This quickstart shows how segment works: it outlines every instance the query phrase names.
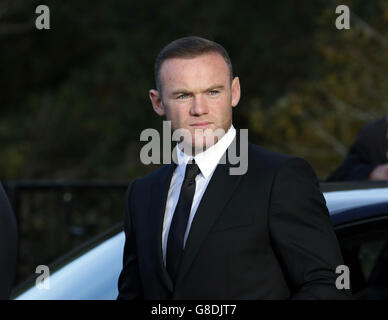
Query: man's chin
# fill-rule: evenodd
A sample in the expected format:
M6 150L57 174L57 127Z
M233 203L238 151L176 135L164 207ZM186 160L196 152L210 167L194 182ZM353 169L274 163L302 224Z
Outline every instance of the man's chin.
M202 152L208 149L215 144L222 138L225 133L225 131L221 129L213 130L208 128L204 130L200 129L192 130L183 129L179 129L179 131L181 138L179 145L180 149L184 152L189 155L194 155Z
M180 143L179 146L182 151L188 155L193 156L205 151L209 148L215 144L216 143L206 143L206 141L202 141L204 142L192 143L187 144L185 143Z

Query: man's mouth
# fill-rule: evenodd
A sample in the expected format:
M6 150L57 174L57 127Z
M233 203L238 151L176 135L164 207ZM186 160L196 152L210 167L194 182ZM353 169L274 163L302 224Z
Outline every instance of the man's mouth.
M208 127L213 123L209 122L196 122L196 123L189 125L192 127L198 129L203 129Z

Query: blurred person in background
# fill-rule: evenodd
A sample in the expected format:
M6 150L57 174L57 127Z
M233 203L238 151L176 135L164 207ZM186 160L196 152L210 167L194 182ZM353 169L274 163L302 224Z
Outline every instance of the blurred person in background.
M0 299L8 299L11 291L16 270L17 248L17 226L15 217L12 209L2 185L0 184Z
M387 135L388 131L388 120L386 116L368 124L360 130L352 147L343 162L327 179L328 182L345 181L378 180L388 180L388 139Z
M376 181L388 181L388 115L368 124L361 129L358 134L355 141L341 166L334 171L327 179L328 182L351 181L373 180ZM368 294L371 299L388 299L388 271L388 240L380 251L367 282Z

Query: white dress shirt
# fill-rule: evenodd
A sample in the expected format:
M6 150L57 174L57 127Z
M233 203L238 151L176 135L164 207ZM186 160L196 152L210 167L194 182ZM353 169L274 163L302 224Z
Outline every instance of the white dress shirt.
M203 152L196 155L194 158L201 172L196 178L196 187L191 209L184 240L184 247L186 242L192 222L200 202L210 180L217 166L223 155L233 140L236 134L235 128L231 124L231 126L225 135L215 144ZM186 166L191 157L187 155L178 147L177 150L177 156L178 164L173 174L168 193L163 223L162 244L164 264L166 264L166 249L168 238L168 234L175 209L178 202L181 188L184 178Z

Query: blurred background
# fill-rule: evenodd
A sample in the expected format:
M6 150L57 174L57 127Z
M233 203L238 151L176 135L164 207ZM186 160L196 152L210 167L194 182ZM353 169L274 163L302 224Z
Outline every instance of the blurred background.
M342 162L361 127L388 114L388 0L331 1L327 0L237 1L130 1L126 0L60 1L1 0L0 8L0 176L17 216L19 228L19 265L15 286L34 273L37 265L48 264L80 244L122 221L124 192L129 181L156 168L140 164L139 153L143 143L139 142L140 132L146 128L161 129L161 119L153 112L148 96L148 89L154 88L153 73L154 59L163 46L177 38L190 35L198 35L221 43L229 52L236 74L241 79L242 97L238 107L234 109L234 126L240 128L249 128L249 141L271 149L305 158L312 164L320 179L324 180ZM36 8L41 3L50 7L50 30L35 29ZM350 30L337 30L335 9L340 3L350 7Z

